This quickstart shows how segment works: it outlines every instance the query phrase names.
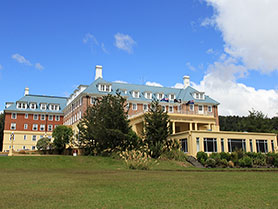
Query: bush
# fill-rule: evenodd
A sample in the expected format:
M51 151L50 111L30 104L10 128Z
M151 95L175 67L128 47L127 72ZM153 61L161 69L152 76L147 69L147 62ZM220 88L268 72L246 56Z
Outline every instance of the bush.
M182 161L186 161L187 159L187 155L183 152L180 150L172 150L170 151L164 151L164 152L161 156L161 158L165 158L171 160Z
M261 166L265 166L266 164L266 155L261 153L256 153L255 158L253 158L253 164L256 165Z
M200 163L204 165L206 161L208 158L208 157L207 153L201 151L197 153L197 159Z
M220 159L219 166L224 168L228 167L228 161L225 159Z
M134 150L127 150L120 153L120 157L124 160L128 168L131 169L148 170L152 166L153 162L150 155L149 156L148 151ZM154 163L157 163L157 161L154 161Z
M250 157L246 156L245 156L241 159L239 159L239 166L242 167L252 167L253 165L253 161Z
M268 165L272 165L277 166L278 160L278 154L276 153L270 152L272 153L267 153L266 156L266 162Z
M23 150L21 150L17 153L21 154L25 154L27 153Z
M235 167L234 166L233 160L232 162L231 159L228 163L228 166L231 168Z
M208 158L205 162L206 167L211 167L212 168L216 167L216 161L212 158Z
M223 159L227 159L226 160L228 163L231 159L231 155L230 154L225 152L221 152L220 155L220 157L223 161Z

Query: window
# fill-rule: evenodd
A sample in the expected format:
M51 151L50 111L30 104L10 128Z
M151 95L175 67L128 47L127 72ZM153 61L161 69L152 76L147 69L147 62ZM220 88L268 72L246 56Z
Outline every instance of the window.
M196 138L196 144L197 152L199 152L200 151L199 138Z
M50 104L49 107L50 110L57 111L59 110L59 105L55 104Z
M194 111L194 104L190 104L190 111Z
M267 140L256 140L256 144L257 152L267 153L268 151L268 147Z
M198 111L199 113L203 113L203 105L198 105Z
M40 135L40 139L44 137L43 135Z
M52 131L53 129L53 125L48 125L48 131Z
M137 104L132 104L132 110L137 110Z
M207 152L217 152L217 142L216 138L204 138L204 151Z
M38 120L38 114L34 114L33 116L33 120Z
M182 106L180 104L178 107L178 112L181 112L182 108Z
M135 98L139 98L139 92L137 91L133 91L132 96Z
M53 115L49 115L48 118L49 121L53 121Z
M46 104L41 104L40 107L41 110L46 110Z
M33 130L36 131L38 130L38 124L33 124Z
M95 105L97 100L96 99L95 97L91 97L91 104Z
M252 139L249 140L250 146L250 152L253 152L253 146Z
M181 144L181 151L185 152L186 154L188 151L188 146L187 139L182 139L180 140Z
M35 150L35 146L32 146L32 150Z
M24 130L27 130L28 128L28 124L24 124Z
M25 103L17 103L17 108L20 109L26 109L27 108L27 104Z
M28 114L26 113L24 118L27 119L28 119Z
M235 151L237 149L243 149L241 150L246 151L245 139L228 139L228 151L231 152Z
M16 119L17 117L17 113L12 113L11 115L11 119Z
M55 125L54 128L57 128L58 126L59 125Z
M212 106L208 106L208 112L212 112Z
M196 99L199 99L200 97L199 93L196 93L195 96Z
M152 99L152 93L148 92L145 92L145 98L148 99Z
M271 142L272 152L276 151L274 149L274 141L272 139Z
M125 108L128 110L129 110L130 106L130 105L131 104L127 103Z
M32 137L32 141L36 141L36 135L33 135Z
M11 123L11 128L9 129L13 130L16 130L16 123Z
M34 109L32 110L36 109L36 103L30 103L30 109Z
M27 135L24 135L24 140L27 140Z
M21 148L24 150L27 148L24 146Z
M174 111L174 110L173 106L169 106L169 113L173 113Z
M55 121L60 121L60 116L55 115L57 116L55 116Z
M43 113L41 116L41 120L45 120L45 115Z
M224 149L224 139L222 137L221 142L221 151L224 152L225 152Z
M111 85L101 84L99 84L98 89L99 87L99 91L106 92L110 92L111 90Z
M164 104L162 107L163 112L166 112L166 106Z
M175 101L175 95L174 94L170 94L169 96L169 100L173 101L174 99Z
M144 104L143 106L143 110L146 111L148 111L148 104Z
M162 99L164 98L164 94L162 93L158 93L157 95L157 99L161 100Z
M45 131L45 125L40 125L40 131Z

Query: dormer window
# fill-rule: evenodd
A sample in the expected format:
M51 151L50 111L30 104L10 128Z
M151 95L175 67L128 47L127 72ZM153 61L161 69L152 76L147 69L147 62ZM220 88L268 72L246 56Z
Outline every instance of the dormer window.
M50 110L57 111L59 110L59 105L57 104L50 104L49 107Z
M42 110L46 110L46 104L40 104L40 109Z
M204 93L203 93L198 92L194 93L194 98L197 99L204 100Z
M145 92L145 98L148 99L152 99L152 93L150 92Z
M17 108L20 109L26 109L27 108L27 104L25 103L20 102L18 103L17 104Z
M98 87L99 91L104 92L111 92L111 85L103 84L99 84Z
M30 109L31 109L35 110L36 108L36 103L30 103Z
M175 94L169 94L169 100L173 101L173 100L177 99L176 98Z
M157 99L161 100L162 99L164 98L164 94L162 93L158 93L157 95Z
M132 96L135 98L139 98L139 91L133 91Z

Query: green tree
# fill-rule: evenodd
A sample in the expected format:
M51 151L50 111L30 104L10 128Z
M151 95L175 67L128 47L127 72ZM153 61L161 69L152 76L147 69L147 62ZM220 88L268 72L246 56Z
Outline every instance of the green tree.
M163 151L163 147L166 146L167 139L170 135L171 133L170 122L168 114L162 110L162 108L159 104L158 100L154 100L151 104L149 112L145 114L144 130L144 134L145 138L144 142L147 143L150 149L152 157L157 158L161 155Z
M68 145L71 140L73 135L73 132L71 128L70 127L63 125L59 125L61 126L56 127L53 132L52 135L54 139L53 144L56 149L57 149L60 154L63 152L66 147L67 143Z
M126 99L122 97L118 92L116 95L107 95L95 100L95 105L87 109L86 113L78 125L79 131L77 136L80 148L85 148L87 154L99 154L105 151L109 153L113 151L129 149L133 147L137 146L138 141L138 137L131 129L128 118L128 113L126 109Z
M3 143L4 129L5 116L2 112L0 115L0 150L2 150Z
M36 145L37 149L44 152L45 154L46 152L46 150L49 149L50 143L50 139L46 137L39 139Z

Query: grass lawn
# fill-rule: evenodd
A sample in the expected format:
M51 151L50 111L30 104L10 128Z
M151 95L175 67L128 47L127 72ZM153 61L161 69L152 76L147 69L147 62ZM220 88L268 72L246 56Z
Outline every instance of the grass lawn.
M0 157L0 208L112 208L234 208L278 208L278 172L198 172L191 168L187 168L175 162L163 161L153 169L148 171L144 171L130 170L126 169L122 161L109 158L99 157L81 157L61 156L29 157Z

